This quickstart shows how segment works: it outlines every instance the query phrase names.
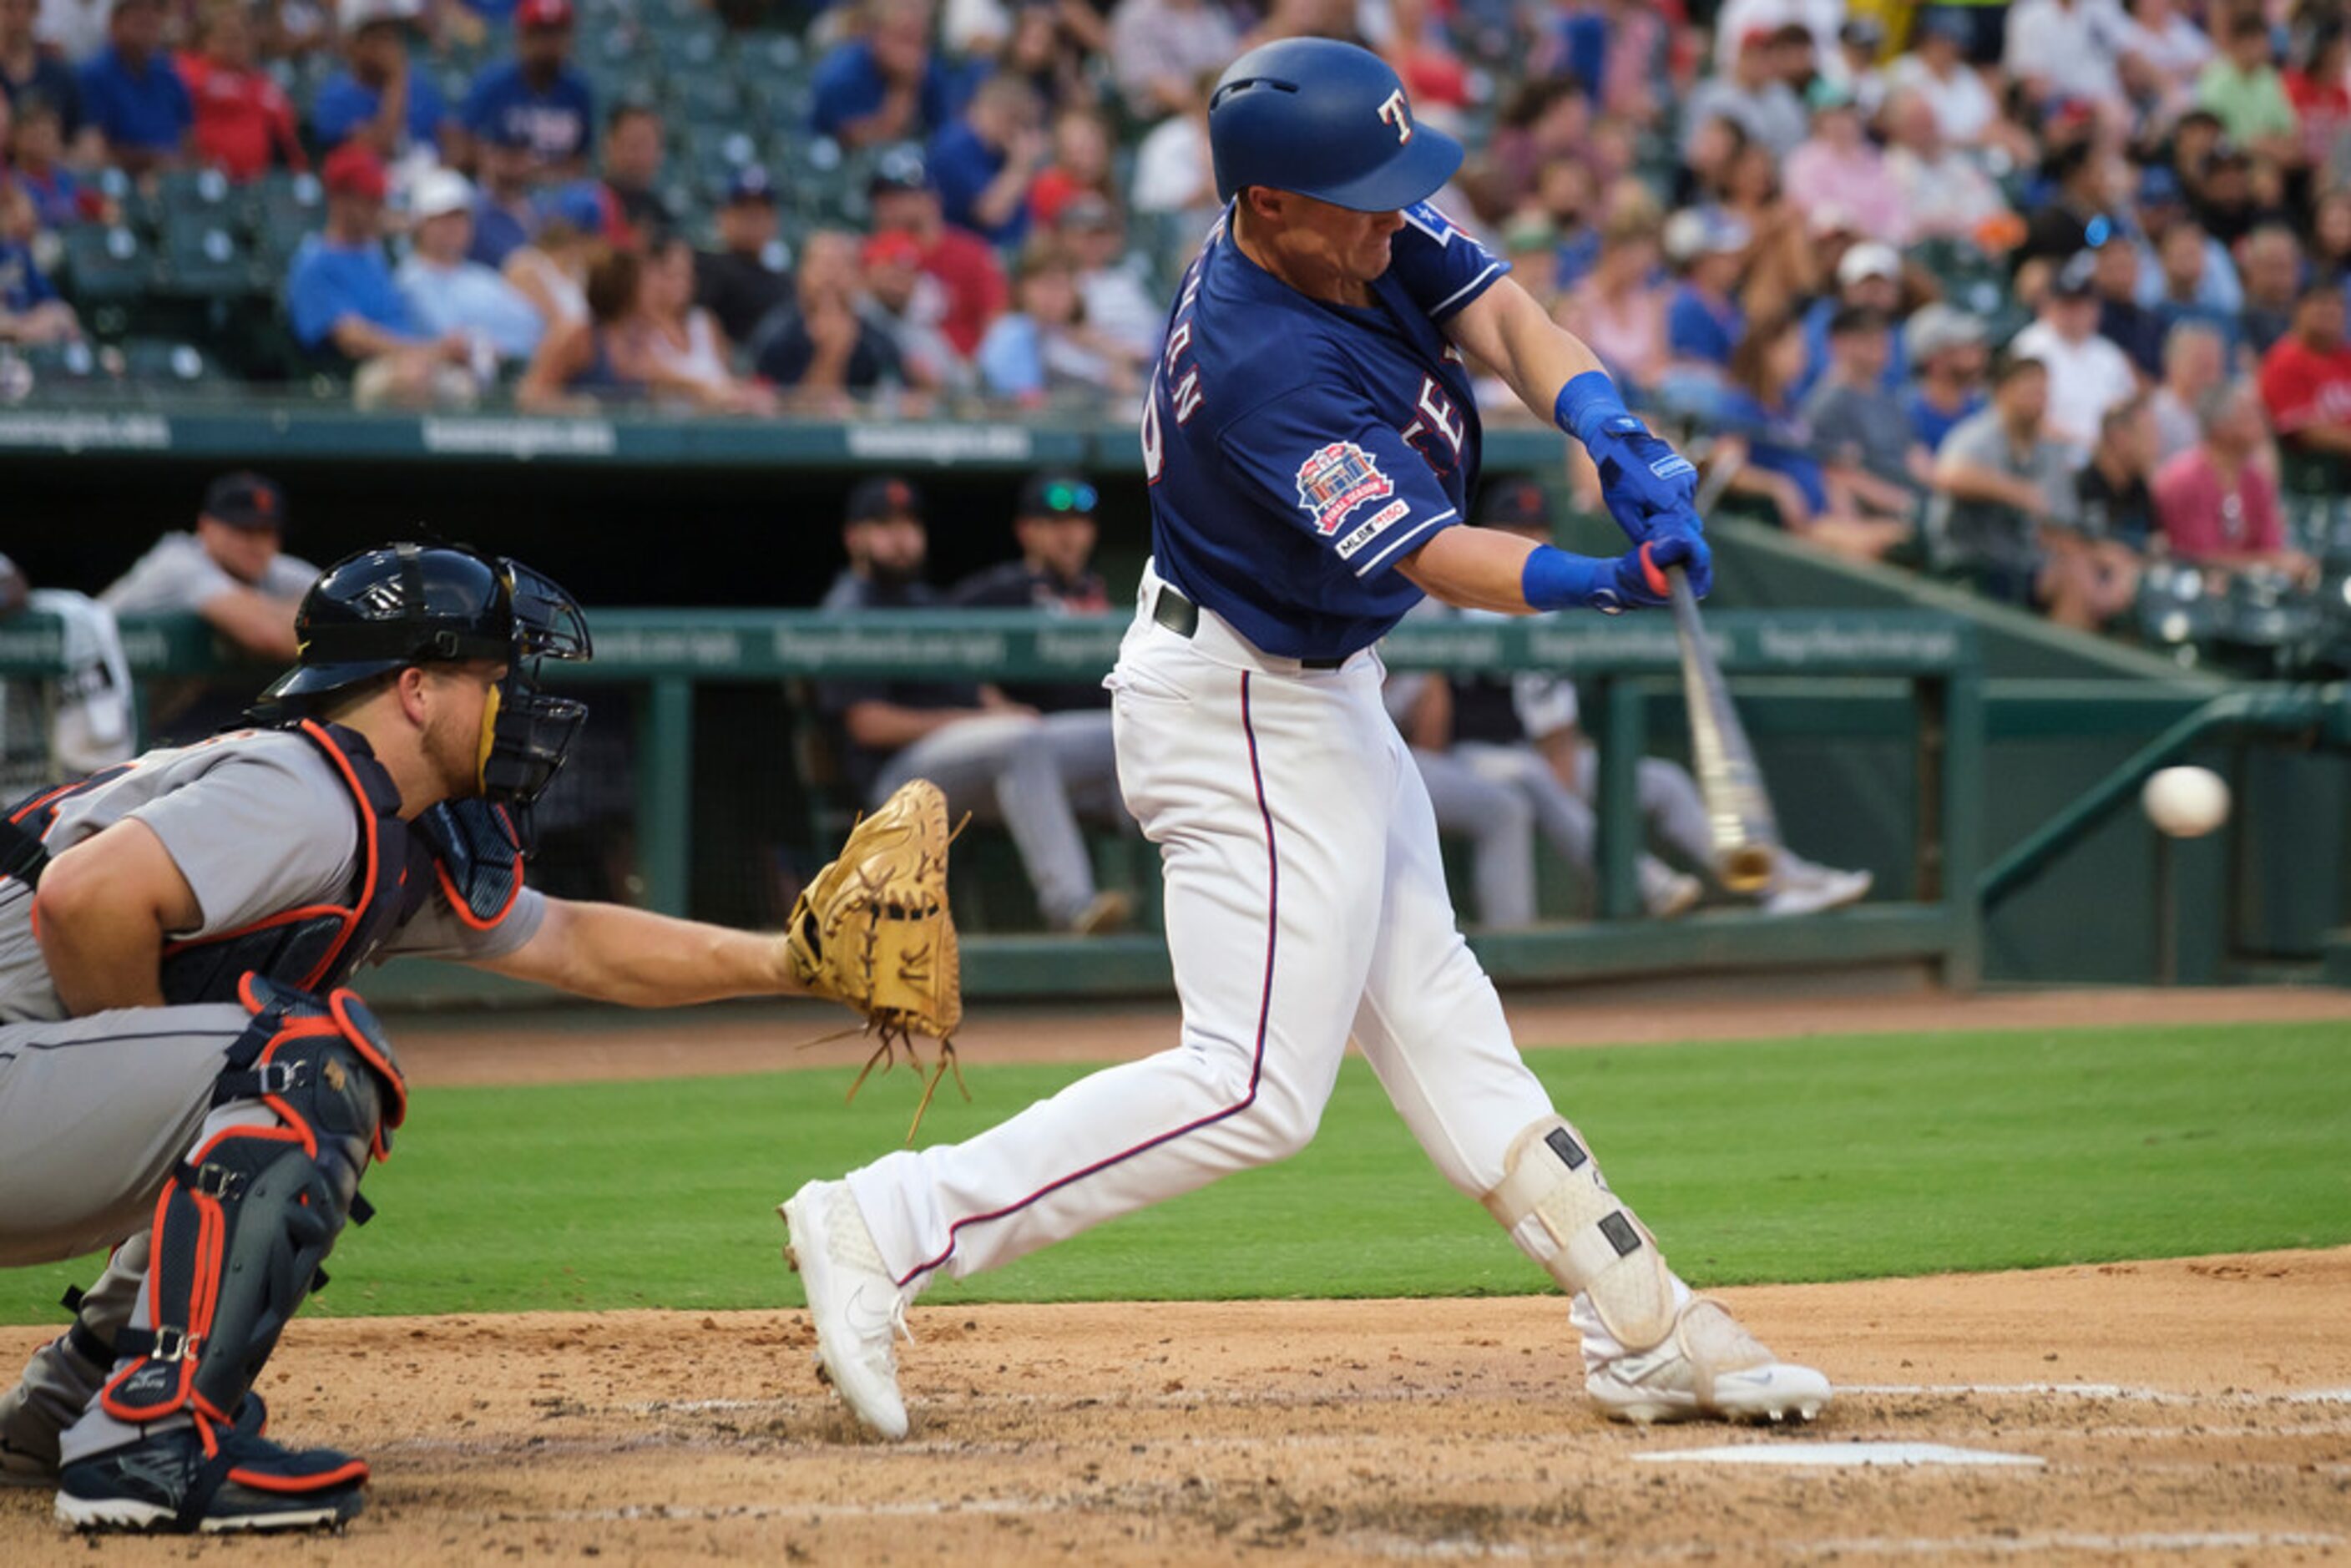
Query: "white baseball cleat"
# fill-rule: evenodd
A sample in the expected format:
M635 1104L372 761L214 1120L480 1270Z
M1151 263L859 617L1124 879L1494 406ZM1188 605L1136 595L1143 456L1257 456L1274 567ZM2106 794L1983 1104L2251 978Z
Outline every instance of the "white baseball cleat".
M801 1277L818 1337L816 1359L821 1374L865 1427L885 1439L902 1439L908 1431L908 1417L897 1384L893 1340L897 1334L914 1340L904 1315L914 1292L898 1287L881 1258L870 1232L844 1183L810 1181L778 1208L790 1232L785 1260Z
M1855 904L1866 895L1875 882L1873 873L1865 870L1843 870L1804 863L1786 866L1778 883L1761 901L1761 909L1769 915L1786 915L1818 913Z
M1701 1419L1779 1423L1813 1420L1833 1396L1828 1379L1811 1368L1780 1362L1717 1301L1698 1297L1684 1305L1670 1338L1647 1352L1624 1354L1587 1373L1587 1393L1607 1417L1639 1425Z

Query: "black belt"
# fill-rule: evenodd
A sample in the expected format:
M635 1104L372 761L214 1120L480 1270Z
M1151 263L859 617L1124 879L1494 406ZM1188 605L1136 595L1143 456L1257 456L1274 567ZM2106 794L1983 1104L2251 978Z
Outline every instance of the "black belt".
M1171 586L1163 584L1155 595L1152 615L1157 624L1187 640L1195 636L1198 629L1200 612L1198 606ZM1297 661L1302 669L1318 671L1331 671L1342 668L1346 660L1340 658L1303 658Z

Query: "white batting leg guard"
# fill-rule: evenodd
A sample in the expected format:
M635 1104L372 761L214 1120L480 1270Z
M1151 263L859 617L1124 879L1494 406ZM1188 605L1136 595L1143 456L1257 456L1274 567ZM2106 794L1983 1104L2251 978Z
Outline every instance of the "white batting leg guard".
M1583 1137L1564 1118L1552 1116L1531 1124L1512 1141L1502 1181L1481 1199L1488 1210L1571 1296L1585 1295L1608 1333L1627 1351L1654 1349L1672 1335L1677 1312L1674 1282L1653 1238L1610 1189Z

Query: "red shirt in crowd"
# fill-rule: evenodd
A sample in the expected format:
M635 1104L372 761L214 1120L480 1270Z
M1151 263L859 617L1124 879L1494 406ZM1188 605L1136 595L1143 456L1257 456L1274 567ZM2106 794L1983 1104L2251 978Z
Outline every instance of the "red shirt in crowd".
M2208 450L2201 444L2175 455L2159 467L2150 486L2160 525L2174 557L2189 561L2280 552L2285 548L2276 485L2250 461L2240 465L2232 485L2224 481Z
M924 252L921 270L938 280L947 296L948 309L939 329L960 355L969 358L976 350L989 323L1005 309L1008 298L1008 282L992 249L984 239L946 225Z
M2329 352L2313 350L2290 332L2277 342L2261 362L2259 388L2274 430L2282 436L2290 436L2315 425L2351 426L2351 343L2341 344Z
M197 158L240 183L256 179L271 167L273 144L289 168L299 170L308 166L298 137L292 104L283 90L264 71L225 68L202 55L182 54L175 63L194 106L193 143Z

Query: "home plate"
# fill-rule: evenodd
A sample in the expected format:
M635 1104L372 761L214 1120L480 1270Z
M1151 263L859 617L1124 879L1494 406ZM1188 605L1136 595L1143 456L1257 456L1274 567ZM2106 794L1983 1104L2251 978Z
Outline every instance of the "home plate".
M1687 1462L1807 1467L1878 1467L1959 1466L2039 1467L2045 1462L2037 1457L1910 1441L1866 1441L1841 1443L1750 1444L1648 1452L1635 1457L1646 1462Z

